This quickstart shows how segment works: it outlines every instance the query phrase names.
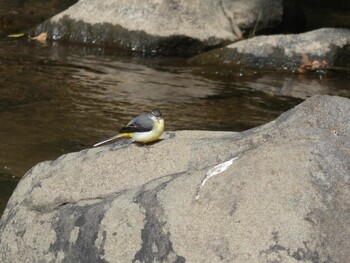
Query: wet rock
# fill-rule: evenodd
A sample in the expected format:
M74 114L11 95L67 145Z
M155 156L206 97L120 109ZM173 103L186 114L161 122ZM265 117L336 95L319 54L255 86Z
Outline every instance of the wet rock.
M56 160L38 164L23 177L8 204L0 221L0 262L229 262L290 262L294 261L327 262L346 262L350 257L349 247L350 171L350 100L340 97L316 96L299 105L268 124L240 133L226 132L182 131L147 148L119 143L65 155Z
M213 47L223 46L239 39L244 31L251 30L256 23L260 12L264 14L259 20L259 27L263 28L277 25L280 21L283 13L281 0L262 1L258 0L250 1L229 0L219 1L207 0L188 1L184 0L172 1L168 0L158 1L142 1L138 0L128 1L107 1L87 0L80 1L70 8L35 28L33 34L37 35L42 32L48 32L50 39L89 44L94 44L122 49L122 50L142 52L149 54L174 55L186 56L195 54Z
M310 70L315 70L338 66L337 62L341 53L342 60L350 61L350 53L346 51L350 45L350 30L346 29L325 28L301 34L259 36L234 43L223 48L217 49L201 54L190 59L190 63L197 65L208 66L236 69L241 69L245 67L262 69L288 71L299 71L304 72Z

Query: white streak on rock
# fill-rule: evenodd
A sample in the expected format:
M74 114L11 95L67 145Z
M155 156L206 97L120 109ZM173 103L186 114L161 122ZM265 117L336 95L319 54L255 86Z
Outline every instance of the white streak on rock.
M198 199L199 197L199 192L206 182L206 181L212 177L221 173L228 169L237 158L238 160L238 156L219 164L208 170L204 179L203 179L201 184L198 190L195 198Z

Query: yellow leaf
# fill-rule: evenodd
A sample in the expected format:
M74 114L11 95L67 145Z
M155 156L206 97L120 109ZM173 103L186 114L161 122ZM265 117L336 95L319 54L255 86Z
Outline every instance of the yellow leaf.
M17 34L13 34L7 35L7 37L12 38L17 38L25 36L24 35L24 33L19 33Z

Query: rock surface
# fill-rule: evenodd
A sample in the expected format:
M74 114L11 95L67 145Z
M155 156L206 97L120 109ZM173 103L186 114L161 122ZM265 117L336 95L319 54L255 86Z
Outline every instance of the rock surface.
M256 0L249 1L233 0L214 1L210 0L196 0L192 1L182 0L175 1L171 0L136 0L122 1L106 0L102 2L98 0L85 0L79 2L68 9L35 28L35 35L44 32L48 32L49 37L55 40L61 40L89 44L97 44L126 50L167 55L191 55L215 46L221 46L241 38L241 30L248 30L254 27L260 11L264 14L260 20L261 27L267 27L280 22L283 13L281 0L270 0L266 1Z
M309 32L300 34L260 36L240 41L223 48L213 50L199 55L190 59L191 64L208 66L236 68L239 67L250 67L264 69L283 70L294 71L298 70L317 69L329 66L337 66L350 67L350 30L346 29L324 28Z
M350 100L342 97L317 96L307 100L270 123L241 133L225 132L187 131L176 132L174 137L157 142L148 149L133 144L128 146L122 141L107 146L64 155L56 160L38 164L23 177L8 204L0 221L0 262L12 262L260 262L346 262L350 257L350 220L348 215L350 208Z

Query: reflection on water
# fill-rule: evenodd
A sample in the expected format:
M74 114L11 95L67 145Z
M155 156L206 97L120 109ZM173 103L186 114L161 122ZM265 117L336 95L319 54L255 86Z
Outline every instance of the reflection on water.
M188 66L185 60L118 56L103 50L85 48L81 46L67 46L55 44L46 46L31 43L10 41L12 42L1 42L0 57L0 213L16 182L26 171L38 162L56 158L62 154L87 148L96 142L112 135L132 117L143 111L155 108L160 108L165 118L167 130L194 129L239 131L266 123L292 107L308 96L316 93L337 94L349 96L349 91L346 86L328 79L326 82L316 75L306 81L299 76L257 75L252 77L232 78L209 78Z
M306 99L306 98L316 94L321 94L336 95L340 96L349 97L350 93L349 85L350 75L334 75L320 74L318 75L299 74L295 75L284 75L281 82L281 74L279 79L274 76L264 76L252 82L252 81L247 82L247 85L255 90L259 90L267 93L279 96L285 96Z

